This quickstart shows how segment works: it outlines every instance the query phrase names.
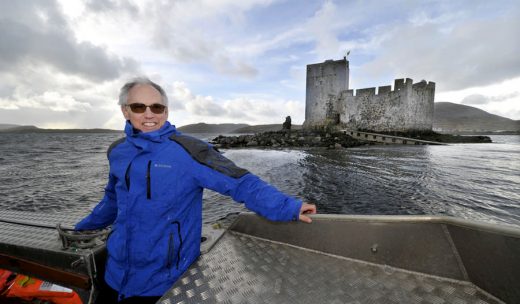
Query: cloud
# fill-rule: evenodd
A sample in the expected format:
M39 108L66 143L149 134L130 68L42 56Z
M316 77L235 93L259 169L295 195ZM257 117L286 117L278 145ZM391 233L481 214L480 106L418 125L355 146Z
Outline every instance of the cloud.
M18 90L13 97L8 98L0 98L0 109L9 110L16 110L24 108L43 109L59 112L69 112L71 111L84 112L88 111L92 108L90 104L85 102L81 102L75 99L70 95L64 95L58 92L52 91L47 91L40 95L27 96Z
M236 52L229 46L236 42L232 35L228 36L223 29L224 23L233 33L233 29L241 26L244 21L243 13L254 7L267 4L271 1L178 1L173 3L167 2L163 3L157 2L145 9L146 18L154 22L151 26L152 40L153 45L169 53L177 62L188 63L198 63L207 64L220 74L239 77L255 78L259 71L252 65L249 57L241 52Z
M129 13L132 17L137 17L139 13L139 8L134 4L130 2L126 1L101 0L87 0L85 3L87 9L95 13L103 13L112 14L115 12L119 12L123 11Z
M213 97L209 96L196 95L192 93L185 83L181 82L174 82L172 89L171 98L173 102L171 106L171 111L180 110L186 110L192 114L202 116L211 116L218 117L226 115L226 110L223 108L213 100Z
M504 94L492 96L487 96L480 94L472 94L467 96L463 98L461 102L462 104L473 105L484 105L489 103L506 101L514 98L520 96L520 92L516 91L508 94Z
M331 26L339 13L338 8L333 2L327 1L323 5L308 22L306 25L307 32L313 35L316 44L315 48L319 57L324 58L328 58L332 55L336 55L340 48L340 44L334 26Z
M401 0L384 3L380 1L353 1L213 0L137 1L107 0L67 1L40 0L36 1L4 1L0 4L0 122L16 123L23 120L48 125L49 120L92 127L107 126L120 128L121 118L117 104L117 93L126 78L146 74L165 86L171 101L170 108L173 121L188 123L200 121L215 122L281 123L286 115L291 115L294 123L303 123L306 64L339 58L350 49L351 88L391 84L394 78L410 77L417 81L424 79L437 82L437 99L471 104L508 113L516 113L518 95L508 95L518 92L518 81L495 90L491 84L508 83L510 78L520 79L520 39L520 9L506 2L441 2L433 4Z
M9 121L13 123L34 124L41 126L57 126L56 121L60 122L62 126L74 126L79 127L94 126L98 127L106 123L101 119L108 119L104 112L108 108L107 96L113 96L114 104L109 106L114 107L120 78L139 70L139 64L133 59L116 55L88 41L78 41L67 18L66 19L59 4L50 0L43 0L34 2L22 1L5 1L0 3L0 89L0 121Z
M461 102L462 104L473 105L479 105L486 104L490 102L490 98L486 96L479 94L471 94L473 95L466 96Z
M118 108L116 107L112 110L103 110L94 108L86 112L74 111L52 111L47 109L26 107L28 108L21 108L18 110L4 110L0 109L0 121L3 122L21 125L34 125L43 128L58 128L62 127L73 128L98 128L102 126L113 116L117 114L119 115L119 123L113 126L114 129L122 129L124 125L124 119Z
M121 58L109 54L102 48L87 42L76 42L74 37L55 1L39 1L35 2L17 1L10 1L0 3L1 18L0 23L0 36L2 40L0 47L0 68L4 71L15 71L20 65L39 66L49 66L63 73L81 76L93 81L103 81L117 78L124 72L136 71L138 65L134 60L127 58Z
M174 105L183 105L170 107L170 111L174 113L173 118L175 123L182 125L199 122L214 123L247 123L251 124L282 123L287 115L291 115L294 123L303 123L304 107L302 103L292 100L284 100L274 97L265 96L261 98L252 96L242 96L234 98L221 100L216 100L211 96L194 95L184 82L175 82L172 87L172 91L169 96Z
M497 11L484 5L471 6L464 11L448 6L445 11L437 12L431 10L428 14L419 11L421 15L413 15L409 22L390 24L383 28L374 27L369 30L372 36L383 38L371 47L382 51L371 62L361 67L367 75L376 75L383 70L392 71L397 78L407 77L430 80L438 83L437 90L455 90L475 86L487 85L520 76L520 40L515 37L520 37L520 9L514 8L507 11Z

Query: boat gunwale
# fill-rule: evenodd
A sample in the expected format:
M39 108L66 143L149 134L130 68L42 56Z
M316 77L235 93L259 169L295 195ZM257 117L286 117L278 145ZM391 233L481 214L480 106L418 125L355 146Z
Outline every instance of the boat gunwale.
M505 236L520 238L520 226L503 223L490 223L476 220L457 218L459 217L445 216L417 215L355 215L333 214L315 214L309 216L313 219L319 220L338 221L363 222L397 223L425 223L444 224L473 229L497 234L501 234ZM255 213L246 212L250 215Z

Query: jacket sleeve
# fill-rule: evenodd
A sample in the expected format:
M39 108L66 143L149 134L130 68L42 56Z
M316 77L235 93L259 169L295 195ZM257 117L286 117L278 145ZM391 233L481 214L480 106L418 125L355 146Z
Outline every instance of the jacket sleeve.
M117 213L117 207L115 191L115 177L109 174L109 180L107 185L105 189L105 194L103 198L97 205L90 214L78 223L76 224L75 229L78 230L91 230L104 228L112 224L115 220Z
M199 185L199 186L213 190L225 195L231 196L237 202L244 203L247 208L268 219L275 221L285 221L298 220L302 202L281 192L258 177L250 173L246 170L237 166L230 160L225 157L213 147L207 143L189 136L178 134L174 134L169 138L178 143L191 156L193 167L191 171Z
M244 169L237 167L233 162L211 147L202 163L196 163L197 169L193 171L196 173L196 178L202 187L207 188L232 197L236 201L240 203L244 203L247 208L264 217L270 220L277 221L295 221L299 219L299 214L302 202L299 200L283 193L271 185L262 180L257 176Z
M299 214L302 203L301 201L285 194L281 192L273 186L265 182L255 175L249 173L239 178L229 177L221 173L213 171L204 173L199 179L205 187L226 195L230 196L236 201L244 204L250 210L272 221L295 221L299 219ZM202 169L202 172L212 169Z

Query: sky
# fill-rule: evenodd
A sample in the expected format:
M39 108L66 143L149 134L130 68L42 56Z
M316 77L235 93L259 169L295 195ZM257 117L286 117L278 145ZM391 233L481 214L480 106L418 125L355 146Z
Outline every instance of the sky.
M0 0L0 123L37 126L43 128L99 128L122 129L125 123L117 102L120 87L135 76L145 76L163 86L170 100L169 121L178 126L199 122L214 123L281 124L289 114L294 124L302 124L305 118L305 73L307 64L319 63L329 59L339 60L350 50L350 89L356 89L393 84L396 78L411 78L416 82L425 80L436 82L436 102L447 101L476 107L500 116L520 120L520 8L518 1L402 1L202 0L170 1L50 0L18 1Z

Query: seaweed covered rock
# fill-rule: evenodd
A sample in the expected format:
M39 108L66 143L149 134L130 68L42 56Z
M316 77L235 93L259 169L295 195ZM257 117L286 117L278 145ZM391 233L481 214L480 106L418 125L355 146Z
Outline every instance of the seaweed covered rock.
M294 131L285 130L279 131L265 132L252 135L230 136L219 135L210 142L217 147L229 148L238 147L322 147L333 149L344 147L351 147L369 144L368 142L355 139L343 132L335 132L302 130Z

